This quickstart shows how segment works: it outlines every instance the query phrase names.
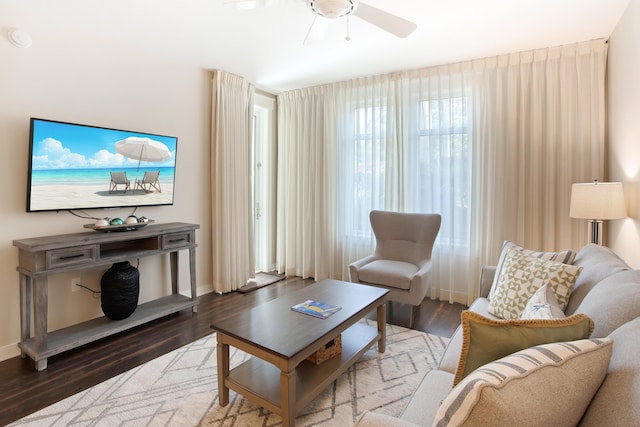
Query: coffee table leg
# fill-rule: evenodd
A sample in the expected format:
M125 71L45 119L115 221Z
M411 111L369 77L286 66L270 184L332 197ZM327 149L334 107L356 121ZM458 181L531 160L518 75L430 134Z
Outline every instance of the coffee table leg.
M223 337L221 333L217 333L217 354L218 376L218 382L219 404L222 406L226 406L229 402L229 388L225 386L225 380L228 376L230 371L229 366L230 361L229 358L229 345L222 342Z
M385 352L386 346L386 304L383 304L377 307L377 324L378 330L382 336L378 342L378 351L381 353Z
M281 371L280 378L280 386L282 418L283 427L295 426L295 418L296 410L295 412L296 381L296 372L294 368L293 370L289 372Z

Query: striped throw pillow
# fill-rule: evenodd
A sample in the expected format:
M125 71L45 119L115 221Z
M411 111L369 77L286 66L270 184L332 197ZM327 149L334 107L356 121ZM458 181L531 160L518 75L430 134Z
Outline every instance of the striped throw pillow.
M526 349L483 366L464 378L443 401L433 422L433 427L477 426L489 424L494 427L521 425L576 426L606 375L612 352L612 339L604 338L546 344Z

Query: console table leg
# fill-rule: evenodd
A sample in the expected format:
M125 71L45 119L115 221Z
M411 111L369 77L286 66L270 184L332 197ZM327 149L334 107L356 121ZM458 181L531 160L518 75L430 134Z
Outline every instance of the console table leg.
M37 352L45 351L47 340L48 320L48 278L45 276L37 279L32 279L32 287L34 299L33 310L34 308L34 333L35 347ZM46 359L44 365L46 369Z
M179 273L178 270L179 260L177 251L173 252L170 252L170 260L171 282L172 294L179 294L178 277Z
M196 255L195 248L189 248L189 259L190 277L191 299L195 301L197 300L196 281ZM192 312L197 312L197 305L192 306Z
M32 291L31 277L21 274L20 275L20 306L21 328L20 338L22 343L30 338L31 324ZM21 357L26 358L27 356L25 352L21 350Z
M296 393L296 372L294 368L292 371L288 372L281 371L280 378L281 409L282 413L281 415L282 419L283 427L295 426L296 404L295 405Z
M42 359L35 362L35 366L37 371L41 371L47 369L47 359L45 358L46 359Z
M378 330L381 335L380 339L378 342L378 351L381 353L385 352L386 346L386 304L383 304L377 307L377 324Z
M217 353L218 375L218 384L219 402L220 406L226 406L229 402L229 388L225 386L225 381L228 376L230 371L229 366L230 361L229 356L229 344L222 344L222 335L218 331L217 336Z

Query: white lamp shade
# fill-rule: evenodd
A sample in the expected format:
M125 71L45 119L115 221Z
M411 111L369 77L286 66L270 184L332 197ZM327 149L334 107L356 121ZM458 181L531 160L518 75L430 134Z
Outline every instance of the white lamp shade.
M575 218L597 220L607 220L624 218L627 216L623 189L622 183L616 182L601 183L597 182L591 183L573 183L572 188L570 207L570 217Z

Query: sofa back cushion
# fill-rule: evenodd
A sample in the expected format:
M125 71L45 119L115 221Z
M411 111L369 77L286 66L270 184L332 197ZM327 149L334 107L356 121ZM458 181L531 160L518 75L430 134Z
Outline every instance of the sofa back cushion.
M627 322L640 316L640 270L629 270L616 273L604 279L591 289L577 308L575 313L584 313L594 321L595 327L592 336L598 338L607 336L619 327Z
M579 426L591 427L611 425L622 426L637 426L640 419L640 404L639 399L640 391L640 317L625 324L613 332L610 337L613 341L613 352L606 377L589 406Z
M592 288L606 277L621 271L629 270L631 268L608 247L592 244L588 244L579 250L575 257L573 264L582 268L581 274L577 279L565 311L566 315L571 315L575 313L577 308Z

